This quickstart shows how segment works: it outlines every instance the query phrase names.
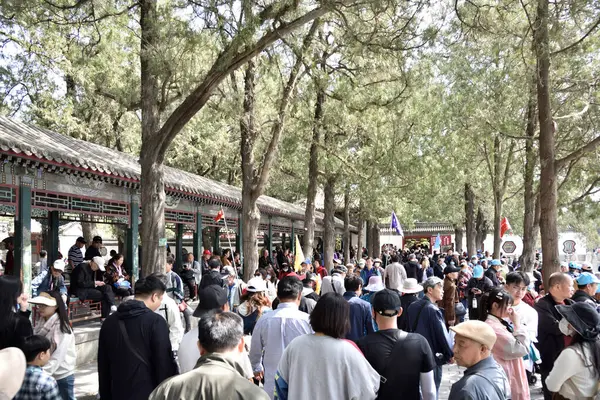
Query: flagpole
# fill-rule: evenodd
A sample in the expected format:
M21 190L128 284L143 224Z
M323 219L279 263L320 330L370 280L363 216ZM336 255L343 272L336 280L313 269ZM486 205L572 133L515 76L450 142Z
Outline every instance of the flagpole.
M223 219L226 231L228 231L228 228L226 220L226 216L224 215L224 211L222 207L221 206L221 211L223 215ZM228 232L226 232L229 246L231 252L232 246L231 242ZM235 259L235 258L232 253L233 265L233 267L236 268ZM236 273L237 275L237 271L236 269Z

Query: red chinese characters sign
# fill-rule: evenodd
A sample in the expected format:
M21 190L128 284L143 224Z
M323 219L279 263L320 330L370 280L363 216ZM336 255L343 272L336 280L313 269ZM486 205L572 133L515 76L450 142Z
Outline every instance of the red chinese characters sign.
M446 246L451 246L452 242L451 237L451 235L440 235L441 243L441 247L443 248ZM430 239L430 244L432 249L433 249L437 236L438 235L434 236L431 236Z

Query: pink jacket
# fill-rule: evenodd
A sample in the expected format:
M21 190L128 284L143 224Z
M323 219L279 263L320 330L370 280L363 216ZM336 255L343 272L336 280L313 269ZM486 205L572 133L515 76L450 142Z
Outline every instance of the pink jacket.
M530 400L530 393L523 358L529 351L529 343L526 330L521 327L511 334L496 316L489 315L486 321L494 330L497 336L497 339L492 351L493 356L496 361L504 370L509 380L512 396L512 400Z

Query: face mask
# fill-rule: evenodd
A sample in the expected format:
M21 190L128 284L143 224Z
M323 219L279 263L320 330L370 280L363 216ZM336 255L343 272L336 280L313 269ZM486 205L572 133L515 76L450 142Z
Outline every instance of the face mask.
M266 280L270 280L271 278L270 274L269 276L268 274L266 277Z
M572 336L575 332L572 327L569 326L569 322L564 318L560 320L559 325L559 330L566 336Z

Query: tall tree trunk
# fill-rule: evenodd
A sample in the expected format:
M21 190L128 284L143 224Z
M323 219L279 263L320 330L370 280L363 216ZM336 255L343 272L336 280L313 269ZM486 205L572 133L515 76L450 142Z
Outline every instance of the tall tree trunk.
M315 203L318 187L319 148L321 144L321 137L324 109L324 105L326 97L324 89L318 88L315 108L313 126L313 136L310 149L309 172L309 180L304 225L304 235L303 252L308 257L312 256L314 243L315 221Z
M158 136L159 128L159 86L157 76L157 67L153 61L155 57L154 52L158 46L160 41L158 34L157 0L140 0L141 20L141 40L140 63L141 80L142 144L140 153L142 222L141 228L143 271L144 275L156 272L163 272L166 259L166 247L159 247L159 240L165 237L165 222L164 213L166 196L164 188L164 152L158 144L160 140Z
M500 138L497 134L494 141L494 170L493 189L494 211L494 228L493 255L496 259L500 257L500 249L502 241L500 233L500 226L502 210L502 203L503 203L500 177L501 171L501 156L500 158L501 151Z
M350 259L351 236L350 227L350 186L351 185L347 184L345 189L344 198L344 224L343 247L343 252L344 262L348 263Z
M259 135L254 120L255 98L255 66L253 61L248 62L244 80L245 84L244 89L243 115L240 122L241 140L240 150L241 154L242 184L242 211L244 259L244 277L247 281L253 276L254 267L258 265L258 244L257 237L260 220L260 211L257 205L258 198L262 195L266 187L272 166L275 162L289 104L295 89L297 80L302 64L303 53L308 50L320 21L315 20L304 39L301 51L296 59L286 83L283 88L276 121L272 125L270 133L270 139L261 163L260 167L255 167L254 152L254 145ZM243 11L247 14L251 12L250 8Z
M537 86L538 120L540 129L539 138L539 150L541 171L540 178L540 200L541 212L540 225L542 248L544 285L546 288L551 274L560 270L558 243L557 214L557 186L555 166L555 144L554 129L552 120L549 81L550 60L548 27L549 23L549 0L538 0L537 13L534 34L534 42L537 64Z
M487 222L483 212L481 206L479 206L477 214L476 223L476 250L484 251L484 242L487 236Z
M461 253L462 255L463 249L463 227L459 225L455 225L454 229L455 231L455 250Z
M98 231L97 224L93 222L81 222L82 234L84 238L85 238L87 242L86 244L87 246L91 245L93 237L98 235Z
M380 232L380 229L378 223L377 224L376 222L372 224L372 237L373 249L373 253L372 257L375 258L381 258Z
M362 198L359 202L358 225L358 232L357 245L356 260L362 258L363 249L364 245L363 239L365 222L363 218L363 208L364 206Z
M243 275L246 282L253 277L254 272L258 266L259 253L258 248L258 237L257 235L260 223L261 212L256 205L256 201L250 198L250 194L247 193L243 195L242 215L243 221L243 229L242 233L243 239L243 252L244 256L243 263Z
M529 96L527 116L526 135L528 139L525 144L524 192L524 209L523 232L523 251L519 261L522 269L527 272L532 270L535 259L535 246L537 237L535 224L536 214L536 202L538 198L534 185L535 169L537 162L537 157L534 146L534 140L537 116L536 115L536 89L535 82L536 76L532 76L532 82Z
M367 220L366 225L366 246L367 252L369 257L373 257L373 231L372 226L373 228L371 221Z
M500 252L502 240L500 233L501 218L502 208L502 201L498 199L494 199L494 230L493 253L493 258L497 259L500 258Z
M242 202L243 246L244 261L243 270L244 280L247 281L253 276L254 272L258 265L259 254L258 253L258 241L257 237L261 214L256 203L258 197L254 192L254 178L255 174L254 163L254 144L257 134L255 123L254 109L255 105L255 65L253 61L247 63L244 78L244 89L243 114L240 120L241 144L240 148L241 154L242 184Z
M142 143L140 157L142 187L141 192L142 214L142 256L144 264L144 273L164 271L166 253L164 248L159 248L159 239L165 237L165 221L164 216L165 200L163 163L165 155L171 143L187 123L205 106L216 87L228 76L260 53L283 36L324 15L330 8L319 7L299 16L288 23L266 30L259 35L260 27L278 13L266 12L256 17L244 10L244 17L248 23L221 52L199 84L191 89L189 95L165 118L165 122L159 128L160 110L168 105L168 99L159 97L158 75L162 69L155 62L159 57L155 54L160 48L159 22L157 12L157 0L139 0L140 11L141 41L140 57L142 128ZM268 163L271 146L277 142L272 139L265 157L264 164ZM255 35L259 38L254 41Z
M335 192L336 176L329 176L326 181L324 187L324 227L323 250L324 258L323 262L328 271L333 268L333 261L336 241L335 228L335 212L336 208L335 201Z
M465 183L465 190L464 194L465 200L465 212L466 244L467 252L469 256L473 256L476 252L476 234L475 217L475 196L474 192L470 183Z

